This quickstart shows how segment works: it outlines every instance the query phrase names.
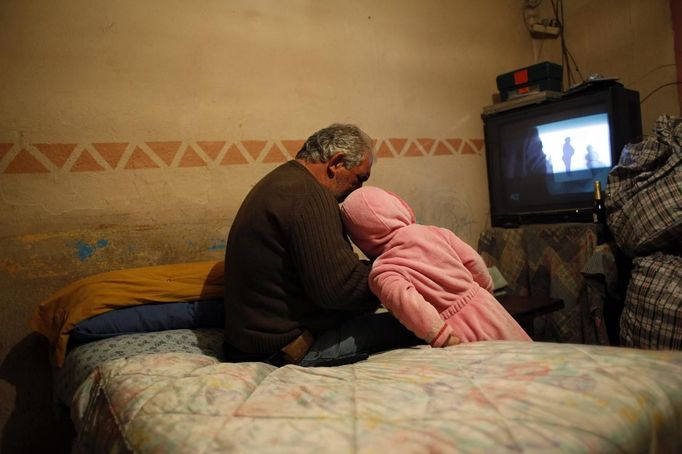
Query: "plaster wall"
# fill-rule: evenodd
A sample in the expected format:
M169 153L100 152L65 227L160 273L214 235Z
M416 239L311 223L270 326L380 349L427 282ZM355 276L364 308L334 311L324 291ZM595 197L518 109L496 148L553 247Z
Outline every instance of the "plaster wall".
M473 244L487 222L487 190L480 110L492 100L496 74L531 58L531 45L514 2L388 1L203 1L17 1L0 3L0 207L3 221L0 225L1 346L0 419L3 426L2 451L42 451L59 440L49 401L49 369L43 339L28 330L27 321L40 300L73 280L109 269L222 258L230 222L247 190L265 173L291 157L310 132L334 122L355 122L374 138L379 157L370 182L400 192L413 204L421 221L450 226ZM500 18L505 18L500 26L485 32L478 25Z
M616 78L626 87L639 92L642 112L642 130L645 135L651 134L657 118L662 114L679 116L681 107L679 95L678 70L680 66L675 53L675 29L679 38L682 28L679 13L676 19L671 13L671 8L678 4L679 0L601 0L573 0L564 2L565 43L573 58L571 65L575 84L594 73ZM533 45L536 58L545 59L561 63L561 45L559 40L535 40ZM554 17L550 2L544 1L541 6L542 17ZM564 79L564 84L567 88L570 84Z
M265 173L291 157L309 133L332 122L357 123L374 138L378 159L369 182L402 194L413 206L420 222L447 226L475 247L479 232L488 226L488 199L481 108L492 103L497 73L556 57L556 41L531 39L522 21L522 2L426 0L326 0L185 1L9 0L0 3L0 222L0 418L2 452L68 451L68 439L51 411L47 351L42 338L30 333L26 323L39 301L75 279L111 269L222 258L231 220L248 189ZM611 9L601 8L602 1L583 1L583 5L608 18L617 10L631 10L631 21L624 25L623 35L638 34L624 47L620 33L583 46L579 37L592 31L575 10L575 58L585 53L596 71L611 75L630 70L634 80L672 59L672 36L664 31L650 36L641 30L669 28L669 8L656 0L657 13L638 15L644 0L610 1ZM641 53L656 45L665 48L636 70ZM671 112L666 99L650 98L650 112ZM611 61L591 53L595 47L621 56Z

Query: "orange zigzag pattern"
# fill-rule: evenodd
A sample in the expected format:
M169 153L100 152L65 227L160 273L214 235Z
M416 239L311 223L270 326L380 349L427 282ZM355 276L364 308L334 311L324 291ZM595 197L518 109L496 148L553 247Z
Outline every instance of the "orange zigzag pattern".
M105 172L129 170L200 167L214 167L263 163L268 164L284 162L294 157L305 140L243 140L234 142L222 141L166 141L135 143L129 142L90 143L80 144L42 143L23 145L8 143L0 143L0 174L26 174L82 172ZM450 155L483 155L484 141L480 139L387 138L374 140L375 151L380 158L405 158Z

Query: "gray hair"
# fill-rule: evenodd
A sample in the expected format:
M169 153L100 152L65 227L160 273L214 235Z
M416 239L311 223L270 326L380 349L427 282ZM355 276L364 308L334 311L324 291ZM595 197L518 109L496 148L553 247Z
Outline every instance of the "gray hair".
M318 163L324 163L329 161L335 153L339 152L343 153L344 157L343 165L346 169L350 169L360 165L367 153L372 153L372 141L370 137L355 125L349 124L341 124L335 123L314 133L309 137L296 155L296 159L301 159L307 162Z

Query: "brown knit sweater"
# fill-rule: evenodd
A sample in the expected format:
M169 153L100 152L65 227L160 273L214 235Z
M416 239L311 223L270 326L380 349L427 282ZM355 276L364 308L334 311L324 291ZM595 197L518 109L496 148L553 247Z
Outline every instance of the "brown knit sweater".
M292 160L276 168L255 185L245 199L234 220L228 236L225 264L225 343L245 353L269 354L278 350L298 336L305 327L315 333L335 327L345 320L360 313L374 310L378 305L378 301L368 288L369 265L358 258L344 234L338 205L331 193L322 186L302 164Z

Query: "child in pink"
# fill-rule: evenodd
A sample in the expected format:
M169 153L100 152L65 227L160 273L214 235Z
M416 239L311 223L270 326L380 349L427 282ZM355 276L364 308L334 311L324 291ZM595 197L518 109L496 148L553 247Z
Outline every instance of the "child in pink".
M367 257L375 259L369 278L370 287L386 308L394 314L402 324L433 347L441 347L458 343L486 340L509 340L530 341L529 336L492 295L493 281L481 256L471 247L449 230L434 226L417 224L413 211L408 204L396 195L376 187L366 186L352 192L341 205L341 212L345 227L351 239Z

